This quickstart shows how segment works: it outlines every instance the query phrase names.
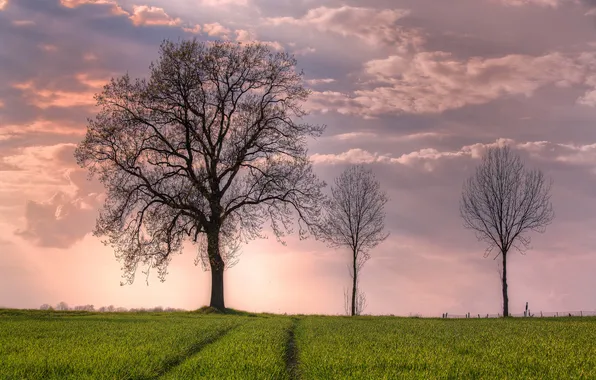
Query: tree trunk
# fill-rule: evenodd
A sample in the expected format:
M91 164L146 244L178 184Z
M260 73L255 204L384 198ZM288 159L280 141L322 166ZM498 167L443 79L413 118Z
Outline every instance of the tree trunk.
M208 254L212 278L211 295L210 306L222 311L225 310L224 295L224 262L220 254L219 239L219 228L215 228L207 232L208 246Z
M357 284L357 265L356 261L357 257L355 250L353 253L353 284L352 293L351 312L351 316L357 315L356 314L356 306Z
M506 258L507 254L506 252L502 252L503 262L502 284L503 302L503 316L508 318L509 314L508 306L507 273L507 262Z

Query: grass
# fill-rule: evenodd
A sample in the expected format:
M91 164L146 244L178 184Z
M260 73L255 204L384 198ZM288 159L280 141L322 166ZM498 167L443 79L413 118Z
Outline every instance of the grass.
M310 316L294 317L247 313L234 310L218 313L205 310L183 313L117 313L55 312L0 310L0 379L192 379L196 378L257 379L305 379L422 378L429 379L484 378L532 379L596 378L596 318L466 319L462 320L380 317L332 317Z
M422 379L435 378L447 379L464 378L552 379L596 377L596 319L477 319L455 320L375 317L359 317L355 318L308 318L303 320L296 332L299 357L303 378L312 379L339 378L418 378Z
M180 313L104 314L57 312L31 312L27 313L0 313L0 379L148 379L157 377L230 329L246 322L245 318L222 316L195 316Z
M289 317L277 317L275 318L261 318L255 319L241 326L213 344L208 346L173 370L164 378L169 379L203 379L207 378L242 379L287 379L285 354L289 331L293 324Z

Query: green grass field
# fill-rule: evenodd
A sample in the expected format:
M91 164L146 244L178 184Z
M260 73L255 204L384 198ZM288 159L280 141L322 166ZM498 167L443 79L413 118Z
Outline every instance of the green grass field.
M294 379L391 379L402 378L439 379L473 378L492 379L565 379L596 378L596 318L440 319L368 317L277 316L262 314L237 313L232 315L188 313L114 313L56 312L0 310L0 379Z

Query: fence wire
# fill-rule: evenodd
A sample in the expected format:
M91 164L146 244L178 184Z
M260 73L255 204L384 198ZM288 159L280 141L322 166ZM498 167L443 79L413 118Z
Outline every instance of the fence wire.
M528 318L563 317L592 317L596 316L596 311L572 311L554 312L534 311L530 310L526 313L510 313L508 316L518 318ZM456 319L479 318L498 318L502 317L502 314L475 314L471 313L465 314L457 314L443 313L440 318ZM422 317L419 315L415 315L418 316Z

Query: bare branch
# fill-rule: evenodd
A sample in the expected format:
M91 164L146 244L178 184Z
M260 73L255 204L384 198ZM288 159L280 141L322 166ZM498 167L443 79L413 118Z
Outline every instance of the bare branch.
M388 201L387 195L381 191L379 183L372 172L360 165L348 168L335 180L335 184L331 188L331 196L326 205L327 214L324 225L321 229L323 238L330 246L335 248L344 247L349 248L352 254L350 273L353 279L352 294L352 315L355 315L359 295L357 288L358 274L370 256L369 251L387 238L389 234L384 232L384 222L385 216L384 207Z
M163 41L158 61L150 65L150 78L133 80L126 75L112 80L96 98L100 111L89 123L86 137L78 146L75 155L79 164L98 176L107 189L107 199L97 223L95 233L113 246L123 266L125 283L131 283L139 265L156 269L162 281L172 254L180 252L185 238L199 245L198 258L220 277L219 271L236 263L240 243L262 236L262 226L268 219L278 239L291 231L296 215L301 238L320 230L324 183L314 175L307 153L307 140L321 135L325 127L296 122L305 115L300 106L310 93L303 86L302 74L295 71L296 60L286 53L272 53L266 45L255 43L244 45L223 42L207 43L192 40L176 42Z
M504 316L508 315L507 304L506 261L507 255L512 247L523 253L530 248L531 239L527 234L532 231L542 233L555 217L550 199L551 182L547 181L541 171L526 169L519 156L512 153L510 147L491 148L487 151L474 175L464 183L460 205L460 212L465 227L474 231L478 240L486 242L488 247L485 253L486 258L496 247L498 251L495 259L501 254L503 261L503 272L502 276L504 304Z

